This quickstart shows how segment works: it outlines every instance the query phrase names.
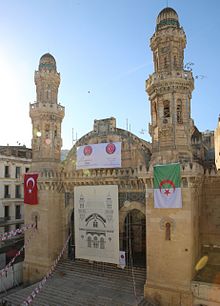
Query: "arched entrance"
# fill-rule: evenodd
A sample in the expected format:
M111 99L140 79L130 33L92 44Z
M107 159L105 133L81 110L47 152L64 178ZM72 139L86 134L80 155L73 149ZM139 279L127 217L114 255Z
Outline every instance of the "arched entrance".
M73 260L74 258L75 260L75 240L74 223L74 208L71 215L70 224L69 235L71 232L71 237L69 241L68 257Z
M124 220L123 232L122 241L122 247L126 254L126 259L127 265L131 266L131 265L135 266L146 267L146 218L144 214L140 210L136 209L131 209L127 214Z

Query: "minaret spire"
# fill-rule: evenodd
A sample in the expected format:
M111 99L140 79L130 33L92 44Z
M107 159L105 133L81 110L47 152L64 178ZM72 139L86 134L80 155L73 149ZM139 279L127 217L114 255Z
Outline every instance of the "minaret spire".
M36 169L45 168L49 169L52 167L54 170L55 165L59 163L62 143L61 134L61 123L64 116L64 108L58 102L58 90L60 82L60 75L57 71L55 58L51 54L47 53L41 57L38 69L35 73L36 95L37 102L30 105L30 116L32 120L33 132L32 144L33 162L33 169L36 165Z
M191 146L191 134L193 123L191 116L191 94L194 87L194 80L191 72L184 70L184 49L186 45L186 37L184 32L180 25L178 16L174 9L167 7L161 11L157 18L156 30L151 39L151 48L153 52L154 66L154 72L149 78L146 83L146 90L149 96L151 108L151 122L149 131L152 137L153 151L153 160L164 162L170 161L174 162L183 160L188 161L192 159Z

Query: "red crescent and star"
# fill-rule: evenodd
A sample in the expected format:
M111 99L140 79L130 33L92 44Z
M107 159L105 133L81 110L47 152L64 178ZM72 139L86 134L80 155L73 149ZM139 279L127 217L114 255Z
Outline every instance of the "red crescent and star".
M175 183L174 185L173 181L169 180L163 180L160 182L159 189L160 187L160 192L162 192L163 185L167 184L173 187L172 188L173 191L172 192L169 188L165 188L164 192L162 193L168 197L169 196L173 193L174 193L175 189Z

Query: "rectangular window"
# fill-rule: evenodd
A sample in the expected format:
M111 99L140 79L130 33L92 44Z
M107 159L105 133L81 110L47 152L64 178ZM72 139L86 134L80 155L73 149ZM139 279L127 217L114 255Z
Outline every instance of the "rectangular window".
M29 172L29 167L26 167L25 169L25 173Z
M5 206L4 209L4 215L5 219L9 219L9 206Z
M21 219L21 206L20 205L16 205L15 208L15 219Z
M26 156L26 152L20 151L18 151L18 157L22 157L25 158Z
M9 166L5 166L5 178L6 178L10 177L9 168Z
M10 198L9 189L9 185L5 185L4 188L4 198Z
M21 167L16 167L16 171L15 176L16 178L20 178L21 172Z
M17 198L21 198L21 186L20 185L16 185L15 188L15 197Z

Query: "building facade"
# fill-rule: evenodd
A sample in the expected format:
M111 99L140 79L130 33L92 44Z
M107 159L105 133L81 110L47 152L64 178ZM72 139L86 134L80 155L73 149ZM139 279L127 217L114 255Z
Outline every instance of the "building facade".
M39 204L34 206L25 205L25 223L32 223L37 217L38 223L36 238L30 242L25 254L24 279L25 283L31 283L40 279L45 275L58 255L68 235L72 233L69 251L74 257L76 213L80 212L80 218L84 219L84 195L78 195L82 205L76 212L76 192L90 187L94 189L109 186L117 186L118 210L118 239L119 249L125 251L128 264L130 259L130 250L132 250L132 260L135 265L147 266L147 277L144 290L146 299L150 298L159 305L185 306L194 305L220 305L220 289L217 274L220 256L220 225L219 221L220 177L215 165L214 144L219 144L218 126L214 137L214 132L199 132L191 116L191 100L194 83L192 72L184 69L184 49L186 45L186 36L180 24L178 14L171 8L166 8L158 14L155 32L151 38L150 45L153 53L154 71L146 82L146 90L149 97L151 116L149 127L152 143L148 143L128 131L117 128L115 118L108 118L94 121L93 130L78 140L70 151L65 161L61 163L60 158L62 142L61 135L61 123L64 116L64 108L58 102L58 89L61 77L57 71L54 57L48 53L41 57L38 69L35 73L37 102L30 105L30 116L32 120L32 142L33 160L30 171L39 172L38 185ZM167 164L180 162L181 170L182 208L158 209L154 207L153 188L153 166L159 164ZM121 143L121 167L113 167L77 169L77 152L79 147L111 143ZM199 259L207 253L209 257L208 265L196 273L195 266ZM88 246L93 245L97 252L104 247L103 241L88 240ZM108 220L111 209L107 207L106 214ZM93 226L97 228L98 216L93 222ZM107 194L106 203L110 200ZM24 239L28 239L27 233Z
M23 194L23 174L29 171L32 158L32 154L31 149L21 146L0 146L0 211L1 225L0 229L2 233L6 232L20 226L24 221Z

